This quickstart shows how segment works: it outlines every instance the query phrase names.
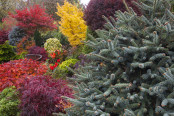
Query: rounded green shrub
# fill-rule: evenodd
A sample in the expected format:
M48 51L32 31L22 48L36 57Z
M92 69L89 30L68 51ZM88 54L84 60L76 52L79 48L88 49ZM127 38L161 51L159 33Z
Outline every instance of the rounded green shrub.
M9 45L8 41L4 42L6 43L0 45L0 63L5 62L7 62L16 58L16 55L14 51L14 46Z
M68 72L68 71L67 67L74 66L78 60L76 59L69 59L63 62L59 65L60 70L65 71L63 72Z
M57 50L61 50L62 45L61 45L60 41L56 38L51 38L47 39L44 45L44 49L49 53L52 53Z
M16 116L18 115L20 110L19 110L18 106L20 102L18 98L18 92L16 92L16 90L14 86L13 87L7 88L4 89L0 94L0 115L3 116Z

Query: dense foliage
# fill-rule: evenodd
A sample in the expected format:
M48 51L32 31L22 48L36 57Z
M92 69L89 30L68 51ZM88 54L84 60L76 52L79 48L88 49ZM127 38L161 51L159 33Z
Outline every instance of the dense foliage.
M40 47L44 45L45 40L41 37L41 34L37 29L34 33L34 38L36 46L40 46ZM48 39L48 38L47 37L47 39Z
M13 0L13 2L10 1L12 0L0 0L0 4L1 2L0 7L0 23L2 19L8 15L8 12L14 12L14 11L21 1L22 3L22 0Z
M69 59L67 60L66 60L62 62L61 63L57 68L55 68L52 74L53 78L62 78L71 77L72 76L72 72L68 70L70 69L67 68L71 68L69 67L74 68L74 65L80 60L76 59Z
M7 15L4 19L3 17L2 24L2 28L7 31L9 31L14 27L18 24L17 23L16 19L11 16L12 15Z
M24 37L18 42L16 50L18 54L25 53L27 53L30 48L34 46L35 46L35 42L30 38L26 36Z
M20 102L18 96L19 95L14 86L13 87L7 88L4 89L0 94L0 112L1 116L17 116L19 113L19 109L18 107Z
M51 116L53 112L64 112L64 108L68 106L66 105L69 105L69 103L61 98L61 96L65 96L72 97L72 90L66 85L66 81L60 79L58 80L51 79L50 77L40 76L33 76L35 77L27 78L24 83L24 84L20 89L21 96L20 101L21 99L21 106L20 104L21 112L22 110L21 116Z
M115 11L119 10L123 12L127 10L125 6L126 5L133 8L135 12L139 15L141 14L139 9L133 4L134 3L132 2L137 0L90 0L90 1L86 8L84 12L84 19L89 27L94 31L94 30L98 29L102 29L104 24L107 22L103 19L102 15L103 17L103 15L109 18L110 16L114 16L115 12ZM126 3L126 4L124 2L123 1L127 2Z
M17 46L18 42L25 36L26 36L26 35L25 31L20 27L17 26L13 27L13 29L9 32L8 36L9 40L9 44L13 46Z
M68 1L65 1L63 6L61 6L58 4L57 8L58 12L57 10L56 14L61 17L61 21L59 22L60 26L60 30L67 38L68 36L68 40L71 46L76 46L82 44L81 40L82 41L85 40L87 27L85 24L85 21L83 19L83 13L81 8L80 10L77 6L67 2Z
M78 56L79 61L77 62L76 63L74 66L75 69L77 69L81 67L81 66L85 66L86 63L90 63L91 61L83 54L82 54Z
M38 54L42 55L42 57L41 61L46 61L47 58L48 60L48 55L44 48L38 46L34 46L32 47L28 50L28 54Z
M8 31L2 30L0 30L0 44L4 44L7 39L8 41Z
M174 21L174 0L91 0L86 7L79 3L84 0L12 0L0 0L0 116L174 116Z
M48 39L47 39L44 45L44 49L49 53L53 53L54 52L57 50L61 50L62 45L61 45L60 41L56 38L50 38Z
M60 70L65 71L63 72L68 72L69 70L68 71L67 67L71 67L75 65L78 60L76 59L70 59L63 61L59 66Z
M57 38L63 46L70 46L69 43L69 42L66 36L62 34L58 26L57 30L52 31L51 33L53 37L49 37L52 38Z
M51 53L49 59L49 63L54 63L58 61L56 60L64 61L67 56L67 51L63 49L61 51L59 50L54 51L56 52Z
M59 18L55 13L57 11L56 6L57 8L57 4L54 3L60 3L58 4L63 5L64 1L65 0L44 0L44 5L46 9L46 12L51 15L52 15L53 18L57 20L60 20L60 16ZM77 0L66 0L71 3L72 3L76 1Z
M52 30L56 28L56 25L54 25L54 21L51 16L49 16L46 12L45 14L45 9L38 5L34 5L32 6L28 7L30 8L25 8L21 10L16 10L16 14L12 14L10 15L18 21L17 27L18 26L19 26L24 29L27 33L28 34L34 34L34 33L36 29L39 30L44 31L48 30Z
M77 78L73 79L77 83L73 90L77 91L76 99L68 98L67 99L74 103L74 107L67 109L68 115L73 116L118 116L172 116L174 113L174 90L173 92L174 84L174 51L173 53L174 43L173 39L174 35L174 15L170 11L171 7L167 0L143 0L144 2L140 3L136 3L141 9L143 12L143 16L138 16L132 9L128 12L117 11L115 15L118 19L117 20L105 18L107 22L105 29L97 31L99 38L91 38L91 40L86 44L93 47L94 51L87 55L93 62L79 68L79 71L74 73Z
M0 63L9 61L15 59L16 55L13 49L14 49L14 47L10 45L9 44L7 40L4 44L0 44Z
M43 65L37 61L35 61L27 59L22 59L18 60L10 61L6 63L0 64L0 90L1 92L4 88L15 85L13 86L19 87L22 82L24 79L26 77L38 75L42 75L46 73L47 69L48 68L44 65Z

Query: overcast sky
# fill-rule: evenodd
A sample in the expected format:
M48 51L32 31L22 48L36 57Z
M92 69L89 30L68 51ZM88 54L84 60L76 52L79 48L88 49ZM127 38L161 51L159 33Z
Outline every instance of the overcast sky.
M88 4L90 0L80 0L82 4L87 5Z

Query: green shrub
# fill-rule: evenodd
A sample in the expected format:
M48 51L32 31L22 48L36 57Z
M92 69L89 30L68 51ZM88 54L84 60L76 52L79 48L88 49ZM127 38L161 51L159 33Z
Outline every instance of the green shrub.
M0 63L5 62L12 60L16 58L16 55L13 49L14 49L14 46L9 45L8 41L4 42L6 43L0 45Z
M53 75L52 73L53 78L64 78L68 76L71 76L72 74L68 69L67 67L71 67L75 65L78 61L77 59L69 59L63 62L54 70Z
M0 29L3 29L3 24L4 23L0 22Z
M18 93L16 91L15 87L9 87L11 88L7 88L3 90L0 94L0 115L3 116L15 116L19 115L19 111L20 111L18 107L18 106L20 102L18 98Z
M40 46L40 47L44 44L44 40L42 39L41 34L37 29L34 34L34 38L36 46Z
M59 30L59 28L55 29L57 30L52 31L48 31L44 33L41 33L41 37L44 42L46 42L47 39L52 38L57 38L63 46L70 46L68 40Z
M98 38L98 36L96 32L89 29L89 26L87 29L86 36L85 42L86 40L86 42L92 39L89 38L92 36L96 38ZM87 54L93 51L94 50L90 47L86 45L83 45L82 47L82 51L81 51L83 54Z
M44 45L45 50L49 53L52 53L56 51L57 50L61 50L62 45L61 45L60 41L56 38L50 38L48 39L47 39Z
M60 64L59 67L62 71L68 72L69 70L68 71L67 67L74 66L78 60L76 59L69 59L65 61Z
M52 32L52 36L53 34L54 38L58 38L60 42L63 46L70 46L69 42L67 38L68 37L66 37L60 32L59 27L57 30L53 31Z
M68 73L62 70L58 67L53 71L52 76L52 77L57 79L60 78L65 79Z
M14 58L15 60L24 59L25 57L28 53L29 52L23 52L20 54L15 56Z

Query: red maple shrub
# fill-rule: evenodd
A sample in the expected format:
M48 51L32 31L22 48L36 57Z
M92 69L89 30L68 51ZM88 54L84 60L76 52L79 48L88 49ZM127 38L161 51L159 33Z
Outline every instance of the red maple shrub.
M3 27L4 30L9 31L14 27L16 26L18 22L17 21L17 20L10 15L7 15L6 17L2 19L2 23Z
M90 27L91 30L102 29L104 24L107 22L103 19L102 15L106 16L107 17L111 16L113 17L115 13L115 11L119 10L123 12L126 11L126 8L123 2L123 0L90 0L90 1L86 8L84 12L84 19L89 27ZM135 12L139 15L141 15L141 13L139 9L131 2L133 1L137 1L135 0L125 0L128 6L133 8Z
M44 8L43 8L38 5L34 5L29 8L25 8L21 10L16 10L16 14L11 14L12 17L15 18L18 22L17 26L19 26L25 30L28 34L35 34L33 33L37 30L36 29L41 31L45 31L55 29L57 28L52 17L46 13Z
M61 98L61 96L73 97L72 96L72 89L67 86L67 82L64 80L59 79L59 80L52 79L51 77L45 76L34 76L30 78L26 78L26 79L23 85L19 90L19 91L21 94L20 100L21 100L20 108L21 110L21 116L52 116L52 113L64 112L64 108L67 108L67 106L70 103Z
M34 46L32 47L28 50L28 54L38 54L42 55L42 57L41 61L46 61L47 58L48 60L48 55L44 48L38 46Z
M40 62L28 59L22 59L18 60L10 61L6 63L0 64L0 90L1 92L4 88L12 86L16 86L18 88L23 83L23 79L26 77L34 76L37 75L41 75L45 74L47 70L47 66L41 64Z
M0 30L0 44L4 44L7 39L8 41L8 31L2 30Z

